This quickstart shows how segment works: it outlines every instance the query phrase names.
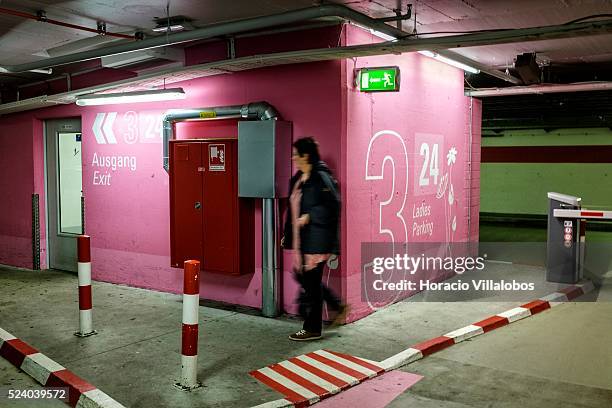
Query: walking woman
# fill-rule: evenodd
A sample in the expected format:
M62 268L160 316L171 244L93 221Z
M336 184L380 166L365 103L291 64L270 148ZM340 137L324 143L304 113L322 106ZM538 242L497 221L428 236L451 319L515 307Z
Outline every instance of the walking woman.
M300 284L302 292L299 298L300 313L304 319L303 329L289 336L290 340L303 341L320 339L322 330L322 304L324 299L330 309L337 311L334 323L343 319L347 308L342 305L336 295L327 288L322 282L323 269L329 257L339 252L338 229L340 202L336 182L326 164L320 160L317 142L311 137L304 137L294 142L292 159L298 171L290 180L290 201L281 245L285 248L294 250L293 265L294 276Z

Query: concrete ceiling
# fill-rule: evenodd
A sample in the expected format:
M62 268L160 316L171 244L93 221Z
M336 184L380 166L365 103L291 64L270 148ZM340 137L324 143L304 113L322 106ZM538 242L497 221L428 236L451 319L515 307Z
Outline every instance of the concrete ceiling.
M155 18L165 17L167 4L171 15L183 15L193 20L193 26L199 27L214 23L271 14L312 6L321 3L310 0L234 0L230 2L217 0L89 0L73 1L51 0L40 1L24 0L0 0L0 7L34 14L39 10L44 10L48 18L95 28L97 21L104 21L109 32L132 34L140 30L151 36ZM612 0L402 0L402 7L405 12L407 3L413 4L413 18L403 22L403 30L412 32L415 26L418 34L425 37L427 33L457 32L507 28L521 28L561 24L591 15L609 14L606 18L612 17ZM111 37L43 23L0 13L0 65L11 65L40 60L45 57L72 53L120 40ZM516 55L526 52L538 52L538 62L544 65L612 63L612 34L589 37L454 49L459 53L491 67L503 68L512 66ZM398 0L341 0L337 2L376 18L393 16ZM0 82L16 81L22 82L42 77L34 74L0 75Z

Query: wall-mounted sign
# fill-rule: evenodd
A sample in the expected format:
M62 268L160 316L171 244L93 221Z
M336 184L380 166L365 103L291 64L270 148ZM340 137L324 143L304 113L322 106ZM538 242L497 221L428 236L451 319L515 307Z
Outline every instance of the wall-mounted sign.
M357 85L360 91L365 92L390 92L399 91L400 75L399 67L377 67L373 68L362 68L357 70Z
M225 144L209 144L209 171L225 171Z

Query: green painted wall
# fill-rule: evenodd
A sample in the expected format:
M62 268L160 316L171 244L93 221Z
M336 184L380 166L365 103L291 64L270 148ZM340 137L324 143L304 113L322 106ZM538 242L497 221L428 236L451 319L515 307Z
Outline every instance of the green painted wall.
M582 197L584 207L596 209L603 208L612 209L612 164L584 163L481 163L481 212L529 214L547 214L547 192L554 191ZM579 145L612 145L612 131L607 128L594 128L590 129L567 129L551 132L536 130L507 131L499 137L482 137L482 147L493 146L546 146Z

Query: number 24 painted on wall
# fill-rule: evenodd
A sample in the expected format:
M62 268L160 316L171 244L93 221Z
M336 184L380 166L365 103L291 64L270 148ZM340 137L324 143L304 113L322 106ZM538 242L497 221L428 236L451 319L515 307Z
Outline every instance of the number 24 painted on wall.
M386 130L375 134L370 141L367 152L366 161L366 180L380 182L385 180L389 189L387 197L379 202L379 233L390 236L392 242L406 242L408 235L406 223L403 214L408 194L409 169L407 148L401 136L397 132ZM418 186L415 186L415 195L419 195L435 193L432 189L438 184L439 174L439 158L440 142L443 141L443 136L430 134L416 134L417 145L424 139L428 140L420 144L419 153L424 160L418 178ZM385 165L388 161L390 165L389 177L385 177Z
M420 147L420 155L424 157L423 165L421 169L419 180L419 186L430 186L430 177L433 177L433 184L436 185L438 184L439 169L438 162L439 164L439 145L436 143L432 145L431 152L431 161L430 158L430 148L428 143L422 143ZM429 176L426 176L426 174L429 163Z

